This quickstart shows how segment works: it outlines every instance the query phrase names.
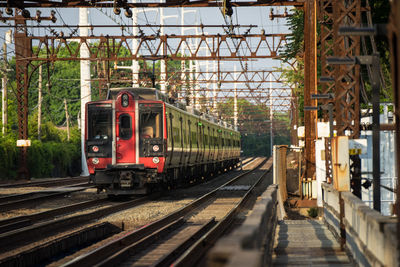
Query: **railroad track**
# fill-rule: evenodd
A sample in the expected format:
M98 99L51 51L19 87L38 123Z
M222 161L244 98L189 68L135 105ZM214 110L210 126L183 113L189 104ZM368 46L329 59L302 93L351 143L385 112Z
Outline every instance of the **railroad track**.
M82 191L91 187L93 187L85 183L84 186L78 187L63 188L63 187L57 189L51 190L46 190L40 191L21 194L17 194L3 197L0 197L0 212L4 212L17 209L24 207L28 205L32 205L32 203L37 203L48 200L61 197L72 193Z
M143 204L157 197L155 195L132 200L122 203L112 203L106 207L82 214L65 217L66 213L71 213L87 208L92 208L97 205L103 205L111 203L105 199L84 202L47 211L34 214L16 217L0 221L0 242L3 246L0 250L0 265L23 265L23 263L38 264L53 256L65 253L65 250L76 248L100 241L110 236L123 230L123 226L119 227L106 222L100 223L95 223L99 218L127 209ZM185 220L184 227L191 229L208 229L207 227L203 228L203 222L192 222ZM31 243L39 242L44 239L48 240L33 248L23 249L27 242ZM243 161L243 165L252 165L254 161L250 159ZM211 220L207 225L212 226L217 222ZM56 238L51 238L64 232L68 233Z
M149 196L140 198L121 203L115 203L106 207L90 212L66 217L55 218L55 214L61 214L66 215L64 211L68 210L71 212L86 206L94 207L93 205L104 203L105 200L91 201L70 206L59 209L36 214L28 215L25 220L18 220L9 224L6 223L1 226L5 231L0 236L0 242L3 246L2 251L6 252L22 246L28 243L37 241L57 234L78 226L83 225L107 215L129 208L139 205L149 200ZM48 221L41 222L31 225L30 223L44 219L44 217ZM21 228L15 229L17 224L24 224L24 223L28 225ZM0 265L9 260L10 259L0 259ZM55 219L49 220L52 217Z
M83 184L88 184L89 182L89 178L87 177L76 177L72 178L62 178L50 179L35 181L35 180L27 182L22 183L18 183L0 184L0 188L10 188L31 187L47 187L70 186L80 186Z
M231 224L240 210L245 204L254 189L269 170L262 171L254 176L253 169L241 174L205 195L194 201L177 211L163 218L137 230L132 231L119 238L112 241L63 265L63 266L129 266L135 265L142 266L164 266L172 264L179 266L192 266ZM219 218L211 217L213 213L220 213L221 206L223 215ZM264 165L264 161L259 166Z

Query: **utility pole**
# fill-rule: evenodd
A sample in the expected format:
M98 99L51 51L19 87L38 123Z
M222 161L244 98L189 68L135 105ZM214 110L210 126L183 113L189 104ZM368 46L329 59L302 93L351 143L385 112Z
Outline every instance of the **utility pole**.
M270 115L270 142L271 146L270 149L271 157L273 154L273 138L274 140L273 131L273 107L272 90L272 75L270 75L270 80L269 97L270 107L269 111Z
M160 49L162 58L160 64L160 88L162 93L166 94L167 92L167 58L166 60L167 54L167 48L166 46L167 38L164 34L164 27L160 27L160 35L161 37L166 39L160 41L164 43L162 43ZM176 15L164 16L164 11L162 7L161 7L159 12L160 16L160 26L161 26L165 25L164 20L170 18L177 18L178 16ZM160 0L160 3L163 3L163 0Z
M81 60L80 66L81 68L81 130L81 149L82 171L81 176L88 176L89 174L85 154L84 139L85 141L86 109L86 103L91 101L90 66L90 60ZM88 25L88 8L79 8L79 25ZM80 54L82 58L90 58L90 53L89 48L85 45L80 46ZM89 32L87 27L80 27L80 37L87 37Z
M67 102L66 98L64 98L64 106L66 119L67 129L67 139L69 142L70 138L70 133L69 120L69 116Z
M134 87L138 87L140 86L139 79L139 72L140 68L138 60L134 59L133 61L132 59L132 86ZM134 36L138 36L139 32L139 28L135 26L138 24L138 10L137 8L133 8L131 9L132 13L132 26L133 24L132 31L132 35ZM132 50L135 51L137 50L139 45L138 41L139 40L135 38L133 39L132 40ZM132 3L136 3L136 0L132 0Z
M4 137L6 134L6 130L8 122L8 114L7 109L8 105L7 86L7 46L6 41L3 45L3 58L4 64L2 82L2 133Z
M215 60L213 62L213 73L214 77L213 82L213 109L215 113L217 110L217 79L216 75L217 71L217 64Z
M186 82L186 65L185 60L182 60L181 63L181 79L182 83L181 84L181 88L180 92L183 92L184 85L186 85L185 80ZM181 7L181 34L183 37L184 33L184 16L185 10L184 12L184 7ZM186 44L182 43L181 52L182 56L186 55L185 54L185 45ZM182 97L180 96L182 95L178 94L178 98Z
M41 140L41 131L42 113L42 65L39 65L39 69L38 86L38 140Z
M160 88L161 92L165 94L167 93L166 88L166 65L167 67L166 61L164 58L165 55L164 50L164 44L162 44L160 48L161 50L162 60L161 58L160 65ZM161 7L159 12L160 18L160 26L163 26L164 24L164 15L163 8ZM163 36L164 36L164 28L162 27L160 27L160 35ZM160 2L161 4L162 0L160 0Z
M237 88L237 83L235 82L234 85L234 122L235 130L237 130L238 124L238 106L237 99L238 101ZM236 65L234 65L234 80L236 81L237 80Z

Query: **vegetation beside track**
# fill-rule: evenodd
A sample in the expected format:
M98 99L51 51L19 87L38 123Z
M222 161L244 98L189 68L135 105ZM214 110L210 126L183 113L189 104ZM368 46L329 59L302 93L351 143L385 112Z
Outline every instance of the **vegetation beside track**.
M58 129L50 123L46 123L42 129L42 137L40 141L32 139L31 147L28 148L28 166L31 177L39 178L44 177L54 177L75 176L80 174L80 134L77 128L71 131L71 137L68 142L65 131ZM0 137L0 179L6 179L8 180L16 178L18 169L19 150L16 146L17 135L10 134L5 137ZM31 124L34 128L34 123Z

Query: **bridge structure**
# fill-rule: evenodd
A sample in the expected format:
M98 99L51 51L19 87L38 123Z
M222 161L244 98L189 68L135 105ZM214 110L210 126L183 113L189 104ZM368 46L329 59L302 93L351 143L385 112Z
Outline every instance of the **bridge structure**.
M169 88L181 88L179 92L170 91L183 100L198 95L193 101L208 100L218 101L236 96L264 103L270 113L278 108L292 113L292 129L299 124L297 99L293 93L294 85L273 87L265 84L286 83L281 76L282 70L250 69L242 65L242 69L226 71L219 68L221 62L235 60L246 62L256 59L279 59L281 48L288 43L287 34L250 33L236 34L228 29L225 34L166 35L158 34L150 35L80 36L54 31L52 36L35 36L27 34L27 20L54 20L53 14L48 17L32 17L27 8L66 8L73 7L126 9L143 8L184 7L220 7L226 17L231 16L232 7L281 6L291 6L304 10L304 52L301 56L304 61L304 116L303 181L315 181L318 167L315 143L318 137L318 110L322 111L322 120L330 124L330 132L324 140L325 182L318 186L321 191L325 223L336 238L331 239L322 224L306 222L302 225L282 221L277 224L276 211L279 201L279 190L273 188L266 193L263 205L269 207L252 220L259 220L263 228L249 227L233 239L238 242L236 260L240 260L239 255L257 255L255 264L295 264L299 262L306 264L311 262L303 257L317 248L324 263L351 264L352 260L363 266L399 266L400 223L397 217L383 216L380 212L380 188L379 131L384 128L379 121L379 91L382 85L377 51L372 55L366 55L362 45L366 37L373 39L376 34L388 35L391 53L394 123L386 127L395 133L396 166L400 166L400 68L399 22L400 4L398 0L392 0L390 20L383 31L370 21L368 1L354 0L299 0L287 1L271 0L249 1L190 1L168 0L160 2L149 1L137 3L101 0L81 1L19 1L0 0L0 7L4 8L9 17L2 17L2 21L13 21L15 45L19 133L19 139L27 140L28 96L30 78L40 64L50 64L60 60L86 60L107 62L107 69L111 68L114 62L133 60L151 61L186 60L216 61L217 67L215 71L199 71L187 78L189 82L198 81L191 91L184 90L181 80ZM342 187L340 163L336 161L340 142L336 136L355 140L360 138L361 122L360 96L362 84L360 70L362 65L366 65L372 87L373 123L371 127L373 131L373 210L359 199L361 188L361 161L358 155L347 156L348 182ZM243 241L261 232L265 234L267 228L269 233L277 233L275 243L279 245L273 249L274 240L263 239L252 242ZM310 242L303 242L308 236L299 236L291 230L291 225L314 233ZM21 173L26 172L26 148L21 148ZM161 77L163 83L170 81L167 77L180 76L186 73L179 70ZM108 74L98 77L105 86L120 79L112 80ZM79 54L80 48L86 46L89 53L85 56ZM400 201L395 204L395 214L400 214ZM137 83L149 83L149 77L142 77ZM130 44L134 38L139 46L132 50ZM62 57L57 53L62 47L67 51ZM213 82L218 87L213 90L206 86ZM225 253L213 254L217 261ZM186 55L180 53L183 44L186 48ZM321 67L321 76L317 76L317 65ZM296 62L290 62L289 67L297 68ZM243 89L233 86L238 83L244 84ZM363 27L366 17L370 27ZM399 200L400 192L397 186L395 190ZM347 250L351 254L335 254ZM98 45L94 49L89 42L94 42ZM270 258L259 251L269 252ZM400 176L397 167L397 185ZM15 16L9 11L15 8ZM319 25L320 35L316 36ZM227 84L232 87L220 87ZM211 101L210 110L214 107Z

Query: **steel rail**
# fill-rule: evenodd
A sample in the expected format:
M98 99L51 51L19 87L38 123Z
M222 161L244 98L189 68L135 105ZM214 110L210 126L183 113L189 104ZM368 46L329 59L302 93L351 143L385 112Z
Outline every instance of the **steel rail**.
M65 178L55 179L43 181L33 181L25 183L18 183L12 184L14 183L8 184L0 184L0 188L10 188L27 187L31 187L35 186L42 187L48 187L55 186L66 185L85 182L85 181L89 182L89 178L87 177L79 177L77 178Z
M80 225L113 213L139 205L150 199L150 196L146 196L138 199L136 199L123 203L104 208L85 214L78 215L71 217L61 218L36 224L7 232L0 235L0 242L3 248L12 249L13 247L17 247L19 243L25 240L30 240L31 242L35 240L39 240L45 236L49 236L51 233L51 231L58 231L62 228L69 228Z
M256 169L264 164L265 160L264 160L253 169L245 171L217 188L197 199L180 209L161 219L156 221L136 230L132 230L125 235L112 241L107 244L80 256L71 261L61 266L93 266L124 249L131 244L135 243L161 228L182 217L187 216L203 204L211 199L224 187L232 184Z
M36 213L28 215L24 215L7 219L0 220L0 233L4 233L12 230L28 226L43 220L53 219L56 216L73 212L98 205L106 203L107 199L95 199L97 200L92 200L78 203L46 211Z
M7 200L9 197L9 201L15 199L13 198L17 198L17 200L1 204L0 205L0 212L5 212L11 210L17 209L32 203L33 202L41 201L50 199L55 198L77 192L93 187L94 186L90 186L88 187L80 188L72 190L65 191L59 192L50 191L47 193L44 191L34 192L25 194L17 195L1 198L0 201L3 202ZM46 194L37 196L38 194ZM21 197L25 196L25 198Z
M266 175L270 172L271 168L268 168L259 178L256 183L254 183L237 205L220 221L206 234L200 239L179 258L170 266L194 266L195 264L205 252L209 249L231 224L235 217L242 209L246 204L250 197L253 191L256 187Z
M157 266L161 267L164 266L168 266L173 262L176 257L176 255L180 255L184 253L193 243L206 233L209 229L215 225L216 221L215 222L215 217L213 217L197 231L193 234L189 236L180 244L173 249L170 253L163 256L163 257L153 264L153 266Z
M18 254L13 253L14 251L9 252L5 257L0 259L0 266L40 266L45 265L50 258L55 257L69 251L85 246L89 243L93 243L98 242L114 234L121 232L121 229L114 225L107 222L103 222L101 223L95 224L61 236L53 240L47 240L43 243L30 249L18 252Z

